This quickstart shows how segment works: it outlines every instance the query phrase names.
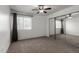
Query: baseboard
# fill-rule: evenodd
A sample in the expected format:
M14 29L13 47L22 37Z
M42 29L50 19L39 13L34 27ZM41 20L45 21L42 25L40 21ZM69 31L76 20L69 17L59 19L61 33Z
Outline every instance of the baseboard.
M26 40L33 39L42 38L46 38L44 37L48 38L48 36L40 36L38 37L29 38ZM27 39L23 39L21 40L25 40Z

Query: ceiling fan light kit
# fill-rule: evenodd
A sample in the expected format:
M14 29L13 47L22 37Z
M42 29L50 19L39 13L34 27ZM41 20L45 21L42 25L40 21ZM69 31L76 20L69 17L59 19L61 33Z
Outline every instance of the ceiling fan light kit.
M40 13L43 13L44 10L39 10Z

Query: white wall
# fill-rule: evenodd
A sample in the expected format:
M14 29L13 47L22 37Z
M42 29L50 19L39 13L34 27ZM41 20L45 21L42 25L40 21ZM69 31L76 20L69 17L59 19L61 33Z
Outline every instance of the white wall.
M9 6L5 5L7 6L3 5L4 6L0 5L0 52L6 52L9 47L10 41L10 25L9 21L10 23L9 16L10 13Z
M78 28L79 22L79 14L77 14L71 17L73 18L70 19L66 19L66 34L76 35L79 36L79 26Z
M49 26L49 30L50 34L48 35L53 35L54 33L54 19L50 19L49 23L50 21Z
M79 28L78 29L79 21L79 15L78 14L74 16L73 16L72 20L66 21L66 34L77 35L79 35L79 30L78 32ZM67 8L63 10L57 12L48 16L48 19L51 18L62 15L67 14L72 12L79 11L79 6L74 6ZM67 18L67 20L68 20L68 19Z
M46 36L46 18L47 20L46 16L42 15L44 16L39 15L35 15L32 19L32 29L30 30L19 30L18 37L19 35L19 40L31 38L43 36Z

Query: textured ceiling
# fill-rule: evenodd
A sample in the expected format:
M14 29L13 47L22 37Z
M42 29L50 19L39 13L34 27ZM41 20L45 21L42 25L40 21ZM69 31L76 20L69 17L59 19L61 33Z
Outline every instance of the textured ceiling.
M33 5L10 5L10 7L11 9L20 13L25 13L27 15L35 15L37 11L33 11L31 10L35 8L35 6ZM46 6L53 8L50 10L48 10L46 15L48 15L56 12L64 9L72 6L73 5L48 5ZM44 13L43 12L43 14L44 14Z

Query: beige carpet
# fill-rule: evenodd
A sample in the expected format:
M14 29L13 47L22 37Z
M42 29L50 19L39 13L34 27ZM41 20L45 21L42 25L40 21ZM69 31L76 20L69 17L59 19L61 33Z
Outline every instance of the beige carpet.
M56 37L58 38L56 40L51 37L50 38L44 37L32 39L28 39L20 41L15 42L11 44L9 49L8 52L9 53L70 53L79 52L79 47L77 46L79 41L75 42L75 44L73 40L76 38L78 41L79 38L79 37L68 36L70 35L67 36L63 35L65 36L61 35L60 35Z

